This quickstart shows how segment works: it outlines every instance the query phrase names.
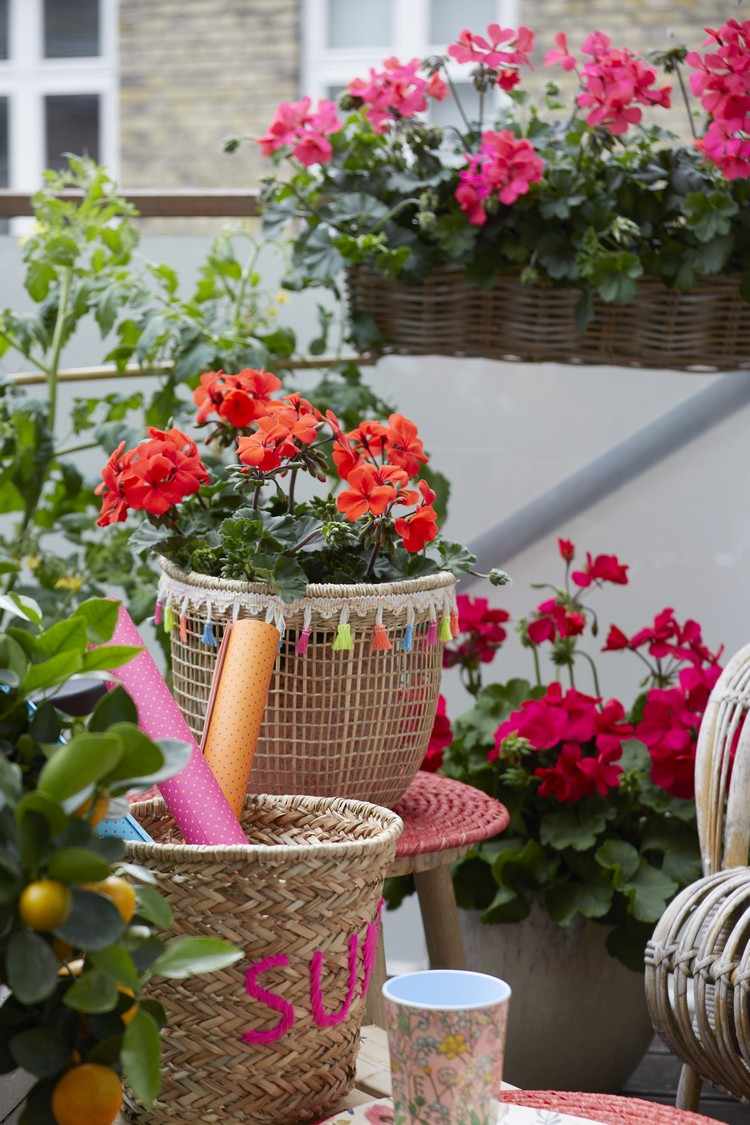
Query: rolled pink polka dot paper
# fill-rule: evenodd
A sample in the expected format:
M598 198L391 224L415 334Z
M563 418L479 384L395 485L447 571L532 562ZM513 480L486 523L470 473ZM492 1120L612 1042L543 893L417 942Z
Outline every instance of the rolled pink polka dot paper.
M117 677L131 696L138 710L139 727L152 739L171 738L188 742L194 748L187 765L178 775L159 785L160 792L188 844L248 844L248 839L214 775L199 749L162 675L147 650L117 670ZM121 605L112 643L143 646L143 639L125 607Z

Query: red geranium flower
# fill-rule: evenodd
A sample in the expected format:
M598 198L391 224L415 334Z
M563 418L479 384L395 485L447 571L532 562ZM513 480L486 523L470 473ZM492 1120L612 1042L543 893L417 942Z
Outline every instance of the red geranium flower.
M123 487L123 475L128 466L131 454L125 451L125 441L121 441L117 448L113 451L101 472L102 481L95 489L95 494L103 496L102 506L97 521L98 526L107 526L115 522L122 522L126 520L129 510Z
M411 514L395 520L394 527L397 534L401 537L403 545L408 552L416 553L422 550L426 544L432 541L437 537L438 531L437 516L434 508L428 505L424 505Z
M575 547L572 541L562 538L558 538L558 548L560 556L564 561L569 562L573 560L575 553Z
M433 727L425 757L421 765L421 769L431 772L436 772L442 767L445 749L451 744L453 738L452 725L447 714L445 697L440 694Z
M196 422L203 425L213 413L237 428L244 428L267 413L271 402L270 395L281 387L281 382L276 375L261 369L245 369L236 374L228 375L223 372L204 372L200 377L199 385L193 392L193 400L198 407Z
M620 562L616 555L599 554L594 559L591 554L587 552L586 568L582 571L572 572L573 583L582 588L587 588L596 582L607 582L619 585L624 585L628 583L628 565Z
M408 476L413 478L417 476L421 470L421 466L427 462L428 458L424 451L424 447L415 424L401 414L393 414L389 417L385 437L389 462L401 467L407 472Z
M126 468L121 478L121 487L127 504L132 508L146 511L153 515L161 516L186 497L197 492L202 484L209 480L209 473L199 456L195 442L175 427L165 432L152 427L149 432L151 438L131 451Z
M348 478L349 489L342 491L337 498L337 507L352 523L368 513L377 516L382 515L391 504L395 503L398 495L398 486L406 482L406 475L400 470L388 471L390 467L378 468L363 462L350 471Z
M558 637L562 638L580 635L585 629L585 615L577 610L571 610L554 598L545 601L538 606L536 611L537 615L527 626L527 634L530 641L534 644L540 644L546 641L555 641Z

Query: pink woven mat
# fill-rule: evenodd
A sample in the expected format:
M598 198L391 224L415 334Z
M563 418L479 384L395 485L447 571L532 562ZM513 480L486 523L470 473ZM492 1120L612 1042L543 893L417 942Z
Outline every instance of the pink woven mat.
M583 1117L608 1125L709 1125L716 1120L699 1114L637 1099L604 1094L551 1091L535 1091L513 1090L499 1094L501 1101Z
M397 846L396 857L401 858L459 848L491 838L504 831L509 821L509 814L503 805L475 788L430 772L420 771L394 809L403 819L405 827Z

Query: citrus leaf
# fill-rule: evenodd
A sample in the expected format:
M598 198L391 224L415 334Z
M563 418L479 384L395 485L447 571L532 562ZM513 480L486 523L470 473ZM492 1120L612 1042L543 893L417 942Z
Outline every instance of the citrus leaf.
M63 1001L66 1006L75 1010L93 1014L109 1012L116 1007L119 995L115 981L109 974L95 968L84 973L64 994Z
M174 979L183 979L190 976L218 970L233 964L244 956L243 952L230 943L219 939L205 937L178 937L169 942L163 952L152 965L150 970L151 974Z
M169 929L173 921L172 911L168 903L156 889L150 886L137 886L136 891L138 904L137 913L151 923L161 929Z
M125 927L119 912L112 901L104 895L73 887L71 912L63 925L55 930L55 934L76 948L93 951L103 949L117 942L121 936Z
M79 883L100 881L107 878L110 873L109 864L104 859L94 852L82 847L59 848L52 856L48 864L48 873L50 877L67 883Z
M124 752L124 746L119 737L110 734L82 732L52 754L40 773L38 787L44 794L58 801L63 801L75 795L113 770Z
M159 1027L150 1013L141 1008L127 1027L123 1038L121 1057L125 1079L139 1101L149 1109L160 1090L161 1073L160 1066L160 1038Z
M6 951L6 976L8 987L20 1003L28 1005L37 1003L47 998L54 990L58 981L57 973L59 966L51 946L36 933L15 931L9 939Z

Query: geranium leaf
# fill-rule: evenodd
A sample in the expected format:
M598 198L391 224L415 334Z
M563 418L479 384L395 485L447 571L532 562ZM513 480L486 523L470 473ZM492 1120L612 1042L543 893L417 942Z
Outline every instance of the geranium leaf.
M678 889L678 884L665 873L643 860L635 874L623 888L629 900L631 911L636 920L646 923L655 922L660 918L668 902Z

